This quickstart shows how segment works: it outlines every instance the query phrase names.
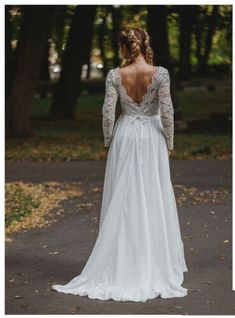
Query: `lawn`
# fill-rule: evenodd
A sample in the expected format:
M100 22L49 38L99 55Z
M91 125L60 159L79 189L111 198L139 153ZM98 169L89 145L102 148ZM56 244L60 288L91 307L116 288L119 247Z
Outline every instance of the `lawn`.
M104 96L101 94L94 96L83 96L79 98L76 109L76 119L72 120L56 121L48 118L47 115L50 107L51 99L35 99L33 103L32 116L32 124L34 135L28 138L13 138L7 141L6 146L6 160L34 160L38 161L61 160L105 160L107 155L107 149L103 146L102 123L102 118L101 113ZM232 137L229 130L221 131L207 129L205 130L195 130L184 132L185 133L175 131L174 149L171 154L171 159L220 159L231 158ZM201 91L182 91L177 93L179 107L182 113L182 121L199 120L208 120L211 113L218 112L231 112L231 91L226 89L213 92ZM119 103L117 109L117 115L120 111Z

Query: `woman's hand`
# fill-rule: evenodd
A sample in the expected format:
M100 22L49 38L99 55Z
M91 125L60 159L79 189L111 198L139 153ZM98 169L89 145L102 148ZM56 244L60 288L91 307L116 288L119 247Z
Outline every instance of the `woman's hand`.
M171 151L172 150L168 150L168 153L170 157Z

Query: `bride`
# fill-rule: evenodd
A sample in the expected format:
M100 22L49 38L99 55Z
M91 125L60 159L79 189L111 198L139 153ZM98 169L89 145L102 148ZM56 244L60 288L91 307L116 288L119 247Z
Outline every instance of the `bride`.
M125 62L122 66L111 69L107 74L105 86L105 96L102 110L103 118L102 124L104 136L104 146L109 147L108 151L105 174L98 236L90 256L81 273L65 285L53 285L52 289L62 293L86 296L93 299L142 302L158 297L164 298L183 297L187 295L187 289L181 286L183 282L183 273L188 271L185 261L183 245L178 218L176 202L170 175L169 158L170 152L173 148L174 132L174 113L170 91L170 79L168 70L162 66L153 66L153 52L150 46L149 36L145 30L140 28L132 28L120 32L119 43ZM119 96L122 111L115 124L115 110Z

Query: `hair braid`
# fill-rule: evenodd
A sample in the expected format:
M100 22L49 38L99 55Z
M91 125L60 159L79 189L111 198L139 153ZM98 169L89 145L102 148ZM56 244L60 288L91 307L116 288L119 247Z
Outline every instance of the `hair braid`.
M141 53L143 54L145 59L148 64L153 65L153 51L150 45L150 38L148 34L144 29L140 28L129 28L131 29L127 29L120 32L119 39L120 44L122 47L125 46L127 50L127 55L124 60L122 64L123 66L131 64L137 56Z

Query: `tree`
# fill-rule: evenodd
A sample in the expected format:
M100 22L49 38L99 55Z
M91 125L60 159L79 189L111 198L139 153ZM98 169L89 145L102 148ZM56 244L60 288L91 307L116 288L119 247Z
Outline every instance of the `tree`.
M103 76L106 76L108 68L108 63L106 58L105 49L104 40L106 29L106 23L109 12L109 10L108 6L101 6L101 10L100 14L101 22L99 26L98 33L98 42L100 50L100 55L103 62L103 69L102 67Z
M6 96L8 95L10 87L10 83L11 65L12 61L13 51L11 47L12 32L11 28L10 17L10 10L11 6L7 5L5 7L5 54L6 68L8 71L7 73L6 71L5 86L6 90L5 91Z
M113 24L112 33L112 46L114 54L114 67L117 67L119 64L120 63L119 54L118 39L120 30L121 12L121 7L119 6L115 6L113 5L111 10L112 14L112 26Z
M160 65L165 66L168 70L170 74L171 80L171 85L170 89L175 112L174 116L177 120L181 118L181 113L178 107L178 103L175 86L174 71L175 62L171 58L170 53L168 33L168 25L167 20L168 12L168 7L165 5L149 6L148 4L147 8L148 14L147 19L148 31L152 39L151 45L153 49L154 53L154 65Z
M32 102L35 85L39 75L45 46L49 31L52 25L53 17L53 13L55 6L32 5L24 6L24 13L17 50L18 50L16 65L13 82L10 89L9 95L6 101L6 113L9 114L9 125L5 126L10 128L6 133L7 136L26 136L31 134L30 118Z
M218 13L219 9L219 5L214 5L212 11L211 15L206 15L205 23L204 25L206 30L204 31L206 32L205 39L204 48L204 52L203 54L201 49L202 47L201 43L202 39L200 29L198 30L196 29L197 48L198 64L197 71L199 75L203 75L206 74L207 70L207 64L209 56L211 49L213 36L214 36L218 19L219 15Z
M6 70L5 75L5 98L7 98L9 94L11 84L13 68L13 51L11 47L11 43L12 33L10 19L10 6L6 5L8 6L5 6L5 66ZM10 131L10 114L8 106L7 108L6 106L5 119L6 135L9 135Z
M148 15L147 19L148 31L152 39L152 46L154 53L155 58L154 59L155 64L159 65L163 65L167 66L169 62L170 58L169 43L168 37L167 18L167 7L164 5L148 5L147 7Z
M61 56L62 52L63 44L66 38L67 38L66 29L67 24L70 24L71 20L71 17L74 13L74 8L72 5L71 7L66 5L58 5L55 12L53 28L52 29L52 38L54 43L55 41L56 49L59 59Z
M76 8L72 21L68 37L64 54L62 58L62 69L60 78L56 86L51 109L50 114L58 118L65 119L74 118L74 112L77 98L80 92L79 88L81 83L82 65L87 62L87 56L89 55L90 47L90 43L92 39L93 27L96 10L96 5L78 5Z
M49 56L50 44L48 40L47 40L45 45L41 67L38 79L39 82L41 82L40 91L40 97L42 98L46 98L48 90L48 84L50 81L50 74L49 69L50 65L49 60Z
M193 28L195 23L195 19L197 10L196 6L192 5L182 5L178 7L179 17L179 25L180 33L179 46L180 44L179 53L179 77L183 79L187 79L190 78L191 74L191 59L190 61L191 53L191 48Z
M197 74L201 76L207 74L207 67L209 55L211 51L213 37L215 33L217 25L220 22L219 17L219 6L202 6L196 5L196 12L194 30L195 37L196 43L196 48L195 53L198 61L197 66ZM223 27L221 24L220 28L222 29ZM211 11L211 14L208 12Z

